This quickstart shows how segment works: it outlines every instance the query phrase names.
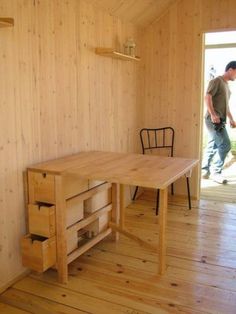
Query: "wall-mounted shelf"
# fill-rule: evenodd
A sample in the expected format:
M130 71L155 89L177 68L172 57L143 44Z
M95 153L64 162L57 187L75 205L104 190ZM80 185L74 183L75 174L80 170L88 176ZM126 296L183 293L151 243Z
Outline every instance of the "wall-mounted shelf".
M5 27L10 27L14 25L14 19L12 18L1 18L0 16L0 28Z
M128 55L118 52L111 48L96 48L95 52L100 55L113 58L120 59L126 61L140 61L140 57L137 56L133 57L129 55Z

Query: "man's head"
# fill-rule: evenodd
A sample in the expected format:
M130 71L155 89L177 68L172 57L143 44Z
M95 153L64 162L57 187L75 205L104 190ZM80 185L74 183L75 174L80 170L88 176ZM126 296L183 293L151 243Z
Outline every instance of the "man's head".
M232 81L236 79L236 61L233 61L229 62L226 66L225 71L225 75L227 78L227 79Z

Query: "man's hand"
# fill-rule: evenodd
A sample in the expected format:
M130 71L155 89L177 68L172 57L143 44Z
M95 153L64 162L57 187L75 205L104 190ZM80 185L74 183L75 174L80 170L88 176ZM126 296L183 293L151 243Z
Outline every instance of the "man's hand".
M220 119L220 117L219 116L215 114L211 114L211 119L212 123L216 123L217 124L221 122Z
M235 128L236 126L236 121L232 120L230 120L230 126L231 128Z

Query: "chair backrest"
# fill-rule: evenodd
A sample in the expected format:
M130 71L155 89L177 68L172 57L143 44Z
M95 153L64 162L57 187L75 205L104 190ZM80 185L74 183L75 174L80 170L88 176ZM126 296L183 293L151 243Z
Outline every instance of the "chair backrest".
M175 132L173 128L171 127L165 127L161 128L144 128L140 130L140 136L142 148L142 152L143 154L150 153L155 153L163 149L168 151L168 156L173 157L174 149L174 144Z

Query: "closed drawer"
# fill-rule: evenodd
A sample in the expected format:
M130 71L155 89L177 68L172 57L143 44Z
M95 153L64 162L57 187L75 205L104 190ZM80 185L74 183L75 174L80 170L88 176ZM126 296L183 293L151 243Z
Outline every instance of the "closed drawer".
M88 190L88 180L86 179L80 179L77 177L75 177L70 175L66 175L62 177L62 181L64 194L65 199L68 199L73 197L79 194Z
M77 197L75 197L71 199L66 201L66 226L68 227L84 218L84 206L83 201L82 201Z
M28 205L29 227L29 232L32 234L38 235L49 238L55 235L55 206L53 205L48 205L46 204L42 205L34 204L30 204Z
M53 204L55 203L55 179L54 175L49 174L45 173L30 171L28 171L28 175L29 197L29 201L30 203L41 202Z
M88 184L89 184L88 188L90 189L105 183L105 181L95 180L89 180Z
M106 190L98 193L93 196L90 198L84 201L84 209L86 214L90 214L106 206L111 203L111 188L110 188Z
M55 265L56 261L56 238L54 237L47 239L42 237L31 235L27 235L22 238L21 242L22 256L22 262L24 266L36 271L42 272Z

